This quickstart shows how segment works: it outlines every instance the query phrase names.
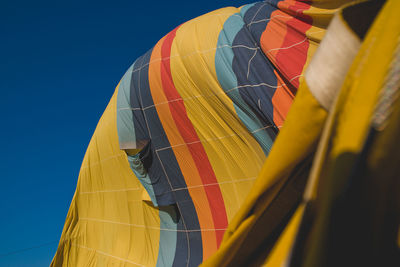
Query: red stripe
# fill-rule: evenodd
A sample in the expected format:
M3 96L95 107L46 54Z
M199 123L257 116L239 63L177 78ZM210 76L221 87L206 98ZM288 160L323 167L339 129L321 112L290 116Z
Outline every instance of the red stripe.
M200 141L198 136L188 116L182 99L174 86L171 73L170 58L172 43L176 35L177 28L167 35L161 49L162 58L161 73L163 89L168 101L175 101L169 103L172 116L182 137L186 143L193 143L191 144L186 144L189 150L195 163L203 184L215 184L204 187L210 207L213 218L214 225L216 229L225 229L228 223L223 198L216 177L203 146ZM216 231L217 246L219 247L223 237L224 231ZM185 179L190 179L190 177L185 177Z
M310 4L296 1L293 5L293 1L285 1L278 4L279 8L295 16L287 22L287 32L281 47L287 47L298 44L289 49L283 49L278 52L276 56L277 65L280 70L285 76L286 79L291 79L301 74L307 59L309 44L309 42L306 38L306 31L312 27L312 17L303 14L303 11L310 8ZM299 84L299 77L291 81L297 90Z

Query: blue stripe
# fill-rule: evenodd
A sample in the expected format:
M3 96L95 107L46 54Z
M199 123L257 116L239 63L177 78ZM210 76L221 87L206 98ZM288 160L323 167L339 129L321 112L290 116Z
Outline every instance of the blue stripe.
M159 207L160 227L160 233L159 252L156 267L169 267L173 265L175 253L176 253L177 239L177 223L179 219L175 204L171 206Z
M243 53L248 54L248 49L243 47L239 48L232 48L235 40L237 41L236 37L243 28L246 28L242 16L249 10L253 8L257 4L253 4L242 7L241 12L230 16L225 22L222 30L219 36L215 58L216 71L218 79L223 89L233 102L234 107L237 114L240 119L247 128L253 135L267 156L272 146L273 140L266 130L258 130L265 126L268 122L261 121L254 111L254 107L252 108L249 104L255 105L251 102L246 102L240 93L238 78L232 67L235 56L239 53ZM240 67L247 72L248 63ZM246 42L246 46L259 48L253 44L248 45ZM255 50L250 50L254 55Z
M117 98L117 127L120 149L136 149L136 138L134 126L132 122L133 120L130 102L130 86L131 82L132 70L134 68L135 62L127 71L122 78L120 82Z

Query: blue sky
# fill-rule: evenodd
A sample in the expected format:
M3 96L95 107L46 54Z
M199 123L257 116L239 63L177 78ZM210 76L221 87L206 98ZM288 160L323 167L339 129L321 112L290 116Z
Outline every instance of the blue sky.
M74 1L34 1L2 0L0 7L0 90L1 94L0 169L1 188L0 199L0 266L48 266L55 252L65 219L75 188L82 159L94 129L119 80L133 61L150 48L164 35L181 23L202 14L224 6L240 6L251 1L208 0L196 1Z

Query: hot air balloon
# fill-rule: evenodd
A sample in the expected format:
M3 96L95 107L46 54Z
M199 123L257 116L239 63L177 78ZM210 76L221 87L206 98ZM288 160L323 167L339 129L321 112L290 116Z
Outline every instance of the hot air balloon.
M214 11L182 24L164 37L148 52L136 60L123 76L96 128L83 161L76 189L52 266L196 266L216 252L222 241L225 231L244 201L270 152L273 143L283 124L305 70L317 47L333 14L341 4L337 3L322 5L304 1L271 1L247 4L239 8L229 7Z

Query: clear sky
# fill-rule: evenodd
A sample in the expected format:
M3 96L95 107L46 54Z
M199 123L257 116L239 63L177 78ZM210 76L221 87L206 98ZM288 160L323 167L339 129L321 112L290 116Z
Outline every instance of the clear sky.
M202 14L224 6L240 6L254 1L205 0L199 1L150 1L140 0L86 1L0 0L0 89L1 95L0 114L1 118L0 137L0 266L48 266L56 250L64 222L75 188L82 159L94 129L120 78L135 59L153 46L161 37L180 24Z

